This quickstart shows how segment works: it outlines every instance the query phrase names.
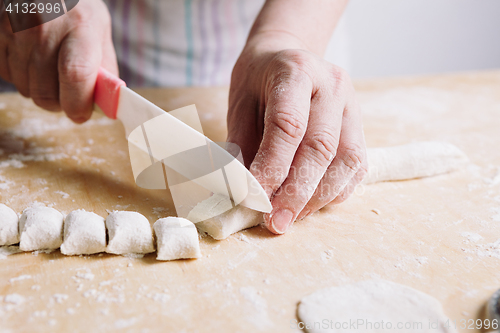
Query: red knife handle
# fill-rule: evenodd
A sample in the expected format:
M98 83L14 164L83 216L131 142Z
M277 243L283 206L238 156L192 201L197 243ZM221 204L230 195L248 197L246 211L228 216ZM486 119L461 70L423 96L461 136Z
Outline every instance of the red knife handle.
M126 86L125 82L105 69L101 67L99 70L95 86L94 93L94 103L103 111L105 115L112 119L116 119L119 101L120 87L122 86Z

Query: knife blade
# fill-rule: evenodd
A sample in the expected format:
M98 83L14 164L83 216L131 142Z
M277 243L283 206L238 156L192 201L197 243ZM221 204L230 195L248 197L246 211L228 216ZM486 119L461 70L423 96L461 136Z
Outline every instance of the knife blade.
M271 212L272 206L263 188L245 166L227 151L202 134L202 129L196 110L193 106L167 112L152 103L127 87L126 83L101 67L97 79L94 94L95 108L102 111L108 118L121 120L130 144L151 157L151 165L157 162L163 162L170 168L190 179L213 193L226 194L214 177L199 177L195 179L191 179L192 175L200 172L196 168L199 163L196 154L180 154L191 149L207 146L210 156L225 163L222 174L227 182L229 178L230 192L236 204L240 204L251 209L267 213ZM142 165L138 169L143 170L148 165ZM139 175L134 171L136 182ZM173 160L174 155L180 157ZM244 195L241 189L246 189Z

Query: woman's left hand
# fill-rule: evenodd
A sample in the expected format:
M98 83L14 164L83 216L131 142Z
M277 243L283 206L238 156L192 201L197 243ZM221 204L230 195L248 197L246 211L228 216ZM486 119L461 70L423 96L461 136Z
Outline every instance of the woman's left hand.
M265 214L265 222L268 229L275 234L283 234L295 220L303 218L330 203L341 203L352 194L356 185L360 183L367 171L367 158L360 111L349 76L344 70L303 49L299 43L289 36L278 36L273 33L254 37L247 44L233 70L229 97L228 124L228 140L240 146L246 165L263 187L271 200L273 207L271 214ZM289 47L283 47L284 42Z

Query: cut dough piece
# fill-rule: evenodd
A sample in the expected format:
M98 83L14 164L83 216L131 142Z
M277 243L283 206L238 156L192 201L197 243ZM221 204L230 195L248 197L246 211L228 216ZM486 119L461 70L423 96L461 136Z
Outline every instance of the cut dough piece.
M64 221L64 239L60 249L62 254L69 255L92 254L106 251L106 231L104 218L92 212L88 212L84 210L75 210L67 215Z
M128 211L113 211L106 219L105 223L109 234L109 243L106 252L116 254L128 254L133 253L140 254L155 252L152 230L148 219L138 212Z
M162 218L156 221L153 227L156 235L158 252L157 256L157 260L170 260L183 259L200 258L201 254L199 244L198 232L194 224L187 219L175 217L168 217L166 218Z
M219 194L212 194L209 198L198 203L189 213L187 219L196 224L198 223L217 216L225 212L230 210L234 207L232 202L229 197Z
M468 161L468 157L459 149L455 146L451 144L443 142L417 142L399 146L382 148L371 148L367 150L369 168L369 172L367 176L364 180L364 184L386 181L404 180L431 176L446 173L458 169Z
M6 245L10 245L15 244L19 242L19 219L17 214L9 207L3 204L0 204L0 246Z
M434 298L424 293L406 286L383 280L369 280L354 284L324 289L317 291L301 300L298 309L298 315L308 333L331 332L391 332L457 332L452 328L447 328L446 322L448 319L443 312L441 304ZM358 325L352 329L343 329L341 324L353 322ZM398 323L409 324L422 324L418 328L413 326L409 327L397 328ZM429 327L429 323L435 323L439 322L439 327Z
M45 207L31 207L24 210L19 221L19 229L21 233L20 238L20 249L23 251L50 250L56 249L60 247L62 243L63 221L64 217L60 212L53 208Z
M207 233L215 239L220 240L224 239L237 232L257 225L264 221L262 212L255 211L243 206L239 205L233 208L230 198L226 196L218 194L214 194L209 198L201 202L192 209L187 218L194 223L199 230Z

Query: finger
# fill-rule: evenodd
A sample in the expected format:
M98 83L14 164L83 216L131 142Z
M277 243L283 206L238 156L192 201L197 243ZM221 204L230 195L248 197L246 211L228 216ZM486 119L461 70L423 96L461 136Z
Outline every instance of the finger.
M367 173L364 165L362 165L358 172L354 175L346 186L340 190L341 186L332 189L332 194L328 194L328 189L335 184L326 183L319 185L317 191L298 216L297 221L304 218L323 208L328 205L337 205L348 199L356 190L357 186L362 186L361 183ZM321 195L319 191L320 187L323 190ZM334 200L330 199L334 196Z
M5 11L1 12L0 10L0 77L7 82L11 82L11 78L10 73L8 62L8 45L11 43L13 35L12 30Z
M25 31L17 32L13 42L9 44L7 52L7 60L9 68L10 80L16 87L19 93L25 97L29 97L29 76L28 65L33 44L27 34L32 33L26 29Z
M57 62L58 64L59 38L53 35L58 33L51 30L52 38L43 38L44 42L38 44L34 47L28 68L29 68L29 93L35 104L42 108L51 111L60 111L61 107L59 101L59 86Z
M358 104L352 101L346 108L342 122L342 126L339 147L335 158L332 162L312 197L297 218L302 218L320 209L334 200L338 203L342 202L353 192L356 185L361 182L367 171L367 161L364 137L362 127L361 115Z
M0 77L4 80L8 82L11 82L9 66L8 65L8 50L7 45L2 44L0 40Z
M116 76L119 76L119 71L118 67L116 54L112 40L111 31L109 31L106 37L103 42L102 53L102 59L101 66Z
M236 94L231 86L229 108L227 118L228 135L226 141L236 144L240 147L243 158L244 165L249 168L259 148L259 144L262 138L263 124L259 121L260 117L256 111L259 107L257 100L249 96L233 96ZM237 89L238 93L237 94L241 95L241 90Z
M341 130L342 116L345 104L342 84L338 82L334 82L325 76L316 84L319 88L315 91L312 101L308 127L305 135L297 151L289 174L272 200L273 211L265 217L266 225L271 232L280 234L284 233L302 210L314 193L316 188L336 154Z
M367 174L367 170L363 165L360 169L356 174L351 180L348 185L344 188L340 194L336 196L334 200L327 204L329 204L336 205L342 203L354 193L358 185L359 186L363 186L361 185L360 185L364 178ZM325 206L320 207L321 208Z
M258 151L249 169L263 187L270 198L280 186L287 176L296 151L306 131L311 98L312 83L309 77L302 71L288 68L273 79L269 86L265 112L263 137Z
M98 72L102 59L102 51L101 42L96 40L97 33L93 31L92 27L86 26L73 29L63 40L59 52L58 66L60 97L60 103L62 108L70 119L77 123L82 123L89 119L92 113L93 105L93 96L94 88Z

